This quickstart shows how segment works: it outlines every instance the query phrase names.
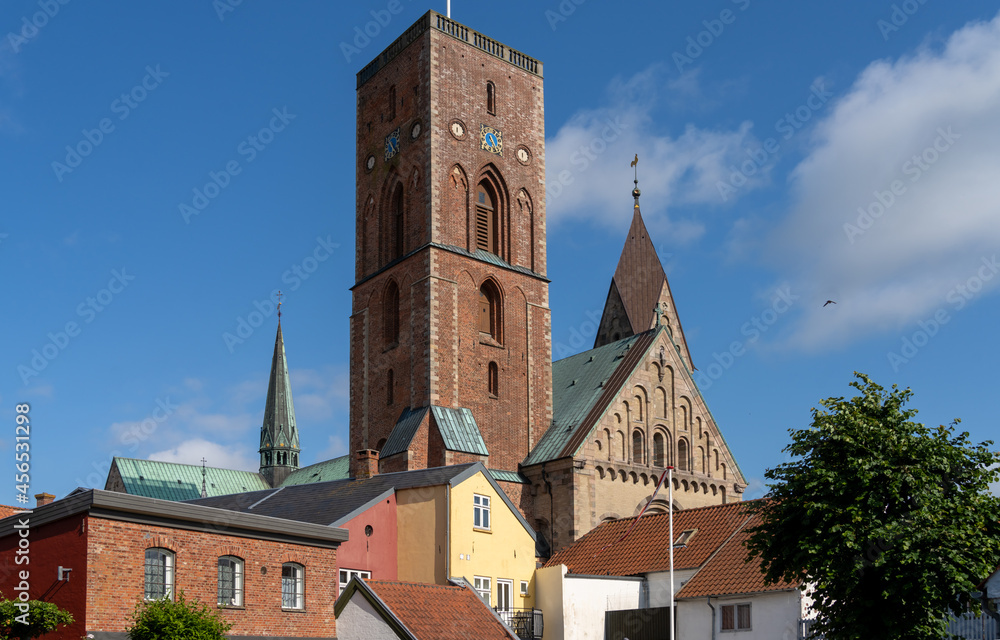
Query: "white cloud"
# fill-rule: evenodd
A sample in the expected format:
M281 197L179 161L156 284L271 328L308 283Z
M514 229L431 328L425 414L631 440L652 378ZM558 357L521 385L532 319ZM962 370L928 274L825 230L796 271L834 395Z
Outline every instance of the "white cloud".
M208 466L230 469L257 471L259 467L259 461L256 455L248 451L245 446L237 445L225 445L208 441L200 438L196 438L182 442L172 448L150 454L148 459L158 461L197 465L201 465L201 461L204 457Z
M798 277L793 288L804 293L805 309L789 340L792 346L808 349L844 344L874 331L903 330L943 309L950 314L958 311L956 285L979 279L984 291L995 289L1000 279L989 265L1000 244L1000 180L1000 79L1000 15L990 22L969 23L937 48L928 45L899 60L872 62L813 132L810 152L791 174L793 209L765 245L768 260ZM839 304L824 309L821 304L831 298ZM858 207L876 215L863 218Z
M317 455L316 461L325 461L348 454L348 447L346 441L342 437L334 435L329 435L327 442L327 447Z
M316 426L329 422L339 414L346 414L349 410L349 372L343 367L325 367L319 370L309 369L290 370L289 377L293 387L293 400L298 424Z
M546 196L547 218L554 224L567 221L587 220L618 229L631 220L633 171L629 166L635 154L639 155L638 171L643 217L681 242L697 237L705 230L700 222L667 217L671 206L693 204L722 205L724 201L717 186L728 179L731 166L746 160L745 149L758 146L748 121L733 130L706 130L689 125L680 133L670 133L655 119L656 111L670 98L660 99L657 88L667 84L659 67L652 67L626 80L618 80L609 88L610 104L578 112L546 141ZM689 94L698 93L696 75L690 75L668 82ZM770 167L764 167L741 188L741 194L767 182Z

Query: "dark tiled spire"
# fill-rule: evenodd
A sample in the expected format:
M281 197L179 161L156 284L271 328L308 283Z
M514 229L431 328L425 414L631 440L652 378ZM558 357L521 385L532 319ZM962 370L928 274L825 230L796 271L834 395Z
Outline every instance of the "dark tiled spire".
M278 486L293 471L299 468L300 448L281 326L280 316L273 355L260 443L260 473L272 487Z
M662 324L667 326L674 344L688 366L692 366L689 353L674 303L666 275L643 220L639 205L640 192L636 181L636 187L632 193L635 200L632 222L612 281L597 337L595 347L637 334Z

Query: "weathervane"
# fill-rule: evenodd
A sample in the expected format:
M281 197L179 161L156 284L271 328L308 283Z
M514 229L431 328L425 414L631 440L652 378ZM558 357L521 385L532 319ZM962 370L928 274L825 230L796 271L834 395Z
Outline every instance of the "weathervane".
M639 197L641 193L638 187L637 171L638 155L636 154L634 159L630 165L635 171L635 177L634 181L635 187L632 194L635 199L635 203L634 207L637 208L639 207Z
M282 292L279 290L277 294L278 301L277 306L277 311L278 321L280 325L281 313L281 304Z

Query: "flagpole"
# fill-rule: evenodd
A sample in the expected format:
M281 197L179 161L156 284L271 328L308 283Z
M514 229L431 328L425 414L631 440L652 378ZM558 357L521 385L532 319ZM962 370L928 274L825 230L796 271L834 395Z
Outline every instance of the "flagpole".
M451 0L447 0L447 16L450 20L451 16Z
M674 616L674 545L673 522L673 495L672 478L673 466L668 466L668 498L669 520L669 544L670 548L669 553L670 577L669 599L670 615L670 640L674 640L675 625Z

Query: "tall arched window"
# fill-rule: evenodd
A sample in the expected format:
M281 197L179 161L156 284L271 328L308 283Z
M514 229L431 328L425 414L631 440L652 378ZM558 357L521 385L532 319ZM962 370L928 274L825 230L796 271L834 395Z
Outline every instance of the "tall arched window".
M498 223L497 214L497 201L496 194L491 186L484 180L478 186L476 192L476 248L495 254L499 254L499 248L497 234Z
M391 201L391 207L389 217L389 260L398 258L402 256L404 252L404 196L402 184L398 184L395 189Z
M626 457L625 442L625 434L620 430L616 432L616 449L617 459L624 461L628 459Z
M398 343L399 339L399 289L394 280L390 280L386 287L383 297L383 310L384 338L386 345L393 345Z
M499 397L499 381L498 366L496 362L490 362L488 368L488 392L493 397Z
M636 407L635 414L635 419L639 421L644 421L644 410L643 408L645 403L643 397L639 395L635 395L635 403Z
M665 441L663 435L657 431L654 435L653 441L654 447L653 465L657 467L665 467L665 459L664 455L665 449Z
M496 115L496 98L495 94L496 92L494 82L488 81L486 87L486 94L487 112L491 115Z
M688 446L686 440L680 439L678 442L678 457L677 466L679 470L687 471L689 467L688 462Z
M386 391L387 405L392 405L394 402L394 370L390 368L387 372L386 379Z
M486 280L480 288L479 297L479 314L478 323L479 331L488 335L498 342L502 342L502 307L500 293L496 284L491 280Z
M644 451L644 442L643 435L639 430L634 430L632 437L632 460L633 464L642 464Z

